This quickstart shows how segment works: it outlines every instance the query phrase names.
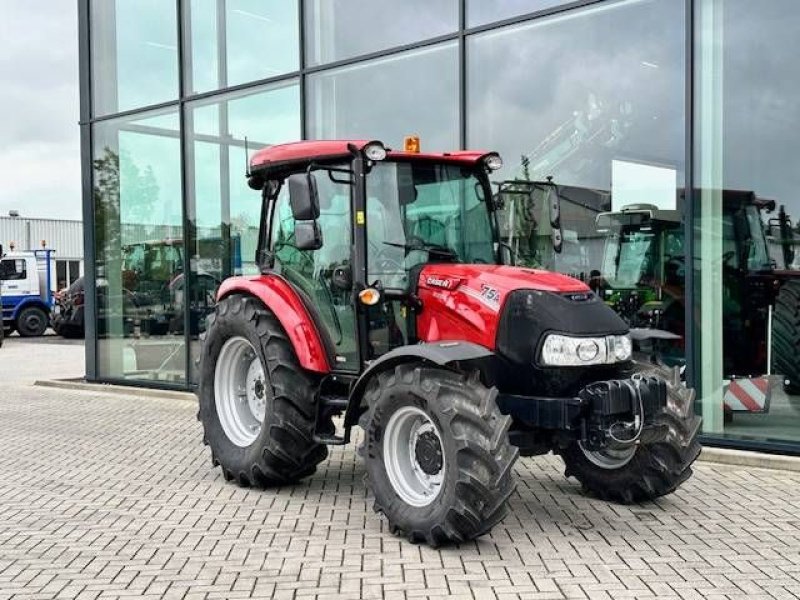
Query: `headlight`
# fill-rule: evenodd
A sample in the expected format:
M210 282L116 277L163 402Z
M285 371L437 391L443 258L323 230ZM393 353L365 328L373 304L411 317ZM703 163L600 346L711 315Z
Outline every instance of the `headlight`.
M363 147L363 152L366 157L367 158L372 161L381 161L385 159L387 154L386 150L382 143L378 141L371 141Z
M503 166L503 162L500 156L496 153L491 153L486 155L484 159L484 163L487 169L491 171L499 170Z
M584 366L610 364L630 360L632 353L632 344L629 335L594 337L574 337L555 334L550 334L546 338L541 351L541 361L544 366Z

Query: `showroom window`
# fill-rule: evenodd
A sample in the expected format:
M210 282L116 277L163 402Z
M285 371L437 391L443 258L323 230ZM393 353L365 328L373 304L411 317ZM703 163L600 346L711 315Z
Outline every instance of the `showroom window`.
M405 0L401 2L385 0L305 0L305 26L306 64L312 66L327 63L453 33L458 29L459 0Z
M497 181L512 179L500 219L500 232L511 247L517 264L559 271L585 281L633 327L655 327L673 332L675 338L652 348L643 344L639 350L659 353L668 364L681 365L685 362L685 245L682 192L684 185L684 14L681 3L670 0L645 0L603 3L601 7L578 10L470 36L467 42L467 146L499 151L506 166L494 174ZM555 184L561 207L561 244L555 243L546 211L549 182Z
M279 76L299 68L299 20L297 0L282 0L278 2L266 2L262 0L185 0L183 5L184 37L187 46L185 54L188 58L184 71L188 93L201 93Z
M500 2L488 2L484 0L466 0L467 22L468 27L474 27L506 19L573 3L569 0L504 0Z
M312 74L307 77L307 137L314 139L379 139L391 147L402 147L404 136L414 134L421 136L422 151L445 151L457 148L459 141L458 78L458 52L456 43L445 43L337 69Z
M795 127L800 118L800 77L794 60L800 51L800 12L793 0L777 0L756 5L745 0L699 0L696 5L696 59L695 154L697 187L695 240L700 267L695 270L696 311L703 326L698 328L699 348L697 377L701 396L704 432L717 436L778 440L800 440L800 228L800 173L797 168L800 146Z
M246 177L246 146L251 156L255 151L269 145L300 139L300 108L299 85L295 79L282 83L188 104L186 119L187 210L190 227L189 258L191 267L188 297L190 353L194 359L199 355L199 337L205 330L205 319L213 309L217 287L227 276L258 273L255 262L261 207L261 194L248 187ZM197 380L193 359L190 368L190 380Z
M184 266L179 121L177 111L172 110L100 122L93 126L94 157L92 165L95 256L95 278L97 321L97 373L104 379L124 379L180 383L185 379L186 358L182 327L184 318L183 303L179 288Z
M176 4L161 0L91 0L91 32L93 112L96 116L120 112L177 99L179 94L178 81L178 54Z

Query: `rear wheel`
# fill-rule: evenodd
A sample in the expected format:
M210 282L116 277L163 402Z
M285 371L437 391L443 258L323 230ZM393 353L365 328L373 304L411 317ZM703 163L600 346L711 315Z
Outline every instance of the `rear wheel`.
M784 390L791 395L800 395L800 349L800 280L784 282L777 297L774 311L773 334L774 371L784 376Z
M431 545L471 540L487 532L506 515L506 501L514 490L512 468L519 451L509 443L508 430L511 420L500 413L495 402L496 390L484 387L476 377L469 378L459 373L416 365L402 365L378 375L370 382L365 396L370 407L364 451L367 472L366 480L375 497L374 509L386 517L391 531L414 542L426 542Z
M225 478L245 486L254 485L263 486L290 483L313 473L317 465L327 457L327 447L314 442L313 438L318 382L314 376L302 370L291 345L275 316L253 297L235 295L224 299L218 304L215 314L209 316L207 334L201 354L201 382L199 390L199 418L204 428L204 442L211 447L213 464L221 466Z
M600 451L589 451L578 441L559 451L566 465L565 475L575 477L582 485L585 491L600 498L627 504L649 500L671 493L690 477L692 472L691 465L700 453L701 448L697 440L700 418L695 415L693 406L695 394L682 383L677 369L670 370L652 365L637 366L638 373L644 376L659 376L667 381L668 391L667 407L654 421L668 425L668 436L662 441L620 450L607 449Z
M25 337L37 337L43 335L47 328L48 324L48 316L40 307L27 307L20 312L16 320L16 328L20 336Z

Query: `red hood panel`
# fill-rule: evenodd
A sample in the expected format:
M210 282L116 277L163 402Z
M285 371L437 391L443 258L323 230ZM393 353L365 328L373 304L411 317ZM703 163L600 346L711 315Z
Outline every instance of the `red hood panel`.
M441 264L425 266L421 271L419 281L419 295L424 308L418 318L417 333L420 340L430 342L441 340L461 340L474 342L493 350L501 308L508 293L518 289L534 289L547 292L565 293L570 292L587 292L591 289L579 280L553 272L526 268L496 265L484 265Z

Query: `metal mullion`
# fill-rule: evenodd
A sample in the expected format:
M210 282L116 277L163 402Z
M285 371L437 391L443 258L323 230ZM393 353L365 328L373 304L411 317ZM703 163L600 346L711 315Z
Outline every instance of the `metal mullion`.
M459 87L458 97L459 107L459 148L465 151L467 142L467 83L466 79L467 75L466 58L466 38L465 34L466 26L466 0L459 0L458 51Z
M185 389L189 389L191 360L190 345L190 315L188 305L190 301L190 294L193 289L193 279L190 266L189 254L190 246L190 231L188 213L188 198L185 124L186 120L186 108L184 100L186 85L184 69L185 53L184 48L184 30L182 4L182 0L175 0L176 6L178 65L179 101L179 143L180 165L182 224L184 291L183 295L184 351L184 383Z
M686 358L686 380L689 386L697 390L697 354L698 350L695 346L696 338L694 313L695 297L695 242L694 238L695 208L694 157L694 0L684 0L685 17L684 21L685 55L685 143L684 212L685 217L684 228L684 238L686 242L686 252L685 265L690 266L685 281L685 310L684 323L685 346L688 350Z
M84 227L84 290L96 290L95 266L96 262L95 235L95 218L93 188L93 156L92 127L89 123L92 111L91 60L90 33L91 25L89 0L77 0L79 39L79 74L80 96L80 151L82 167L81 173L82 191L82 211ZM85 380L92 381L97 379L97 329L96 325L97 313L96 293L85 293Z
M106 115L92 117L87 121L82 120L79 124L91 124L125 118L131 116L137 116L148 112L168 109L169 108L175 108L180 104L181 100L177 99L137 108L115 113L111 113Z
M306 79L305 74L306 70L305 9L305 4L304 0L298 0L299 42L299 58L299 85L300 107L300 136L304 141L307 137L307 119L306 96L307 92L306 87Z

